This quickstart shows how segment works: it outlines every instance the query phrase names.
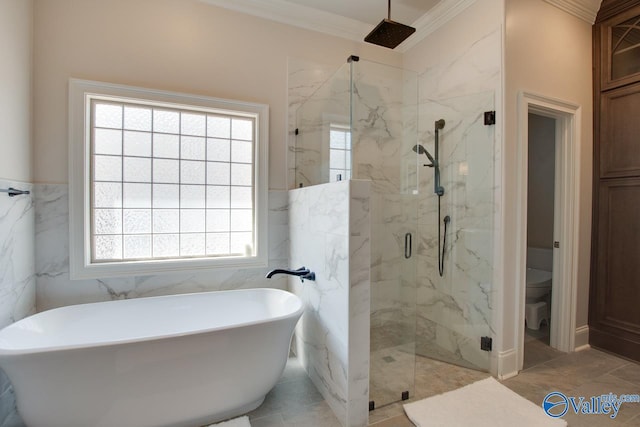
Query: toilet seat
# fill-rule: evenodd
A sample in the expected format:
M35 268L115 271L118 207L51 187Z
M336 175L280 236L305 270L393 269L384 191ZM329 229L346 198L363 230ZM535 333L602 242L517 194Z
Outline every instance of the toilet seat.
M527 268L526 275L526 283L528 287L541 287L548 284L547 282L550 282L552 278L552 272L533 268Z

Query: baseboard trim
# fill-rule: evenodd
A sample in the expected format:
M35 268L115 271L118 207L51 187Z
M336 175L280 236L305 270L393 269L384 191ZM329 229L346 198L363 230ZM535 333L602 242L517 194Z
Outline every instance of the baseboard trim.
M592 347L588 344L582 346L574 348L574 352L579 352L590 349Z
M498 367L497 374L498 379L503 380L516 376L518 372L517 354L516 349L510 349L498 353L498 358L497 363Z
M589 343L589 329L588 325L584 325L576 328L574 338L574 351L581 351L590 348Z

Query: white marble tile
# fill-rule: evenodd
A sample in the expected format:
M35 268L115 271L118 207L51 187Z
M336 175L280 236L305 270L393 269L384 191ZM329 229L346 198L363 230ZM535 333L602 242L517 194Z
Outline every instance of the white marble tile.
M345 181L335 183L312 186L289 191L290 233L290 260L292 269L303 265L316 272L316 281L301 282L296 278L290 278L289 285L291 290L303 299L306 309L296 331L296 346L298 357L316 386L343 425L352 426L365 426L367 421L369 346L369 271L370 267L369 244L370 239L368 181Z
M440 118L445 119L446 124L440 135L441 185L445 187L445 195L441 198L442 208L441 222L445 215L451 216L446 245L444 277L438 275L438 226L442 227L442 222L438 223L437 196L431 191L421 191L433 188L433 169L423 167L419 170L420 188L419 247L417 331L418 346L433 345L450 352L460 360L483 369L489 369L488 353L480 351L478 342L481 336L493 336L492 302L495 292L493 285L493 224L496 205L493 196L497 186L494 179L496 153L495 126L483 126L483 112L495 109L496 78L499 74L499 62L489 62L499 41L498 32L492 32L472 46L465 54L450 63L430 69L420 76L420 103L419 133L421 143L433 154L433 123ZM461 79L460 70L469 69L466 80ZM482 52L486 52L487 60L482 58Z
M35 265L35 238L34 211L33 194L10 197L5 193L0 193L0 329L35 312L35 294L36 290ZM10 419L20 422L15 407L15 397L9 380L4 373L0 371L0 421ZM22 190L33 191L33 184L4 180L0 180L0 188L5 189L12 187Z
M309 221L312 231L320 233L325 233L348 237L349 221L349 181L336 182L334 186L318 185L313 187L313 195L307 202L309 206Z
M420 76L419 86L420 90L420 103L430 99L443 99L485 91L494 91L500 89L501 55L502 50L501 29L496 28L489 31L482 37L471 45L463 52L452 60L441 63L424 71Z
M348 211L348 181L340 183L321 185L292 190L289 192L290 220L290 261L292 268L304 265L316 273L316 280L302 283L296 278L290 278L290 289L305 302L305 312L297 327L296 334L298 356L310 377L338 418L344 422L347 417L348 312L348 274L344 275L344 268L338 268L341 259L346 260L348 256L347 235L330 234L331 228L327 227L325 221L333 219L318 215L313 211L327 205L325 198L341 202L330 206L338 218L332 224L343 230L348 230L348 224L340 224L338 219L346 220Z
M348 415L349 425L355 427L368 425L369 377L370 355L370 266L371 262L370 253L370 209L369 205L370 185L368 181L352 180L350 188L350 203L349 274L350 285L349 300L349 394Z
M288 197L286 191L269 191L269 267L233 270L200 271L184 273L171 273L159 275L91 280L69 280L68 189L67 184L38 184L34 186L36 219L36 260L37 306L39 311L67 305L90 302L171 294L243 288L268 287L286 289L286 280L280 276L269 280L264 277L269 268L282 267L288 265Z
M323 133L331 123L348 123L348 111L349 105L347 76L345 72L340 73L346 62L338 64L321 64L297 58L288 58L288 153L288 178L289 188L298 188L300 183L306 186L328 181L328 166L322 169L322 164L328 165L328 139L323 138ZM293 131L297 128L300 130L298 135Z
M32 195L23 195L10 197L5 193L0 193L0 329L34 312L35 308L34 232L34 209ZM0 180L0 188L15 188L32 191L32 185L27 183Z
M494 196L499 190L495 180L495 166L499 158L495 129L482 126L483 111L493 110L500 87L501 31L496 28L474 43L458 57L428 69L419 76L363 60L354 65L354 102L352 106L353 178L371 180L370 188L369 225L373 231L369 243L370 260L370 326L400 325L410 336L414 329L420 340L438 344L468 363L488 367L487 353L479 352L477 343L481 335L493 335L491 302L496 292L493 288L493 222L497 206ZM323 182L326 159L322 113L339 111L342 93L335 88L343 86L344 76L337 76L310 98L298 118L307 131L297 149L299 175L295 178L306 185ZM419 142L433 152L433 122L444 117L447 123L441 134L442 185L448 190L441 201L443 214L452 216L447 234L445 278L438 276L438 199L433 193L433 170L422 166L428 159L415 156L411 148ZM290 209L293 233L317 239L317 235L296 226L305 222L322 224L315 231L340 233L338 215L332 208L316 203L313 210L302 209L295 189L290 196L290 202L299 205ZM314 253L322 259L333 256L316 242L295 242L292 236L291 255ZM407 232L413 235L413 257L409 260L404 259L404 239ZM319 200L339 203L314 189L305 194L315 194ZM350 243L365 243L352 234Z

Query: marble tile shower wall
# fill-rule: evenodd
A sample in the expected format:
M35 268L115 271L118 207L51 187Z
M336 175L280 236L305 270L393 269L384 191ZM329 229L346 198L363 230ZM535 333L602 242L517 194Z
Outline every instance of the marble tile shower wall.
M415 263L404 258L404 237L406 233L416 233L417 196L414 191L416 187L416 156L411 149L417 140L417 85L416 76L398 69L364 61L355 64L354 81L353 134L353 174L354 178L371 180L371 221L373 231L371 249L371 309L372 351L380 344L384 346L405 344L414 342L415 316ZM379 342L382 336L392 337L396 342Z
M34 207L32 195L11 197L0 192L0 329L35 312L35 288L34 243ZM11 426L19 424L19 419L15 407L15 399L10 382L4 373L0 370L0 426ZM33 191L32 185L14 181L0 180L0 188L5 189L11 187Z
M262 268L186 273L181 273L146 276L89 280L69 280L69 250L68 184L36 184L34 188L35 196L35 239L37 247L35 261L37 292L37 306L39 311L62 306L81 303L181 293L261 287L272 287L286 289L286 280L282 278L264 279L266 269ZM287 191L269 191L269 268L282 267L288 265L288 234Z
M499 189L494 176L494 165L501 160L495 126L483 126L483 111L495 110L495 98L500 89L500 30L496 29L478 41L459 57L428 70L420 76L420 103L419 130L420 142L431 151L433 147L435 120L444 118L447 124L441 133L440 146L443 185L447 191L442 199L442 217L449 214L452 218L447 236L445 270L443 279L438 275L438 224L437 197L433 192L433 171L428 168L420 168L420 183L419 220L420 236L418 250L417 338L416 347L419 354L444 357L462 364L486 370L489 366L489 353L480 350L479 341L481 336L495 336L492 313L494 297L497 290L493 285L494 216L497 206L494 196Z
M296 346L298 358L314 383L343 425L358 427L367 425L368 414L369 358L369 279L370 263L369 182L352 180L289 190L290 255L292 267L306 266L316 273L316 281L306 281L302 284L298 278L290 278L289 288L305 302L306 310L296 329Z
M348 127L350 119L349 107L350 103L350 85L348 64L345 64L324 83L298 110L296 114L296 120L298 132L296 136L296 184L305 186L314 185L331 181L330 168L332 161L330 157L330 130L333 126Z
M371 236L372 265L371 278L373 311L371 319L373 328L385 328L403 332L390 334L403 343L414 340L415 292L415 270L412 263L403 261L404 235L408 232L415 233L418 196L414 192L417 181L416 156L411 150L417 139L417 80L415 74L364 60L354 64L353 151L353 178L372 180L371 206L372 226L378 231ZM328 147L323 147L323 135L326 131L326 120L348 120L350 104L349 93L349 65L334 67L289 58L289 188L296 188L301 183L305 186L325 181L321 167L323 160L322 152L328 152ZM297 124L304 125L297 142L294 132Z

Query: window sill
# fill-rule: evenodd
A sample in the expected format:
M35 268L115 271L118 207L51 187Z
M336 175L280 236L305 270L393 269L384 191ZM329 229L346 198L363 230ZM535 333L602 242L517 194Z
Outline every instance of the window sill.
M144 276L185 272L194 272L204 270L243 269L252 268L266 268L268 264L266 259L255 257L223 257L219 258L199 258L168 260L157 260L122 262L110 262L86 264L81 266L70 264L70 278L73 280L98 279L120 277Z

